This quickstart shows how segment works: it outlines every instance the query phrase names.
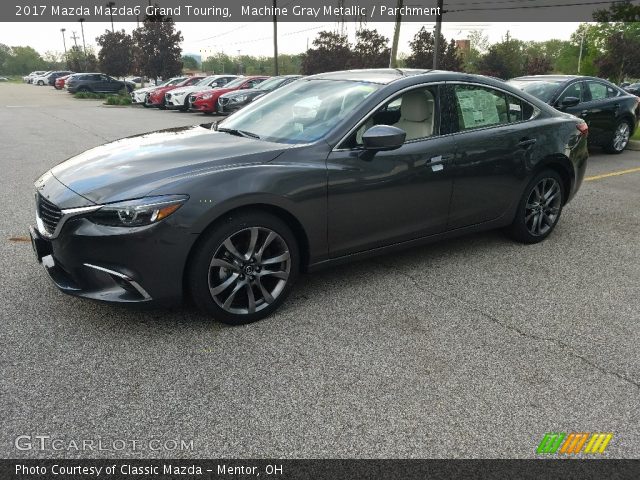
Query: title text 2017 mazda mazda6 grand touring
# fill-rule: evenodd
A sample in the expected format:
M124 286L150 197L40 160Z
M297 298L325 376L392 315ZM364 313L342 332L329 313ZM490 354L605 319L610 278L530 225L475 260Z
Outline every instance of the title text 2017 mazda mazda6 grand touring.
M561 112L523 92L491 78L449 72L384 69L328 73L301 79L270 94L216 125L176 128L127 138L89 150L54 167L36 181L37 218L31 233L36 253L57 286L65 292L82 297L117 302L149 302L174 303L189 293L199 307L221 321L236 324L259 320L277 309L291 290L299 272L369 255L489 228L507 227L514 238L527 244L541 241L553 231L563 208L581 186L588 157L585 121Z

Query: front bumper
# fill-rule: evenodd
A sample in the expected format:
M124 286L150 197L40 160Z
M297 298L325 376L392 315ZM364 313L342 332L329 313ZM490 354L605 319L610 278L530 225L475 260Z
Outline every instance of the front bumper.
M188 101L189 95L182 96L178 96L172 95L169 97L165 96L165 106L169 109L181 109L185 108L185 101L187 101L186 105L188 108Z
M46 226L36 212L36 227L29 228L32 244L37 258L42 264L56 286L65 293L83 298L120 303L158 303L163 305L180 303L183 292L183 274L189 252L197 236L192 234L180 219L179 212L159 223L141 227L112 227L99 225L86 218L99 207L90 206L63 210L63 219L60 228L53 229ZM42 191L52 203L69 206L69 195L75 195L56 181L50 180Z

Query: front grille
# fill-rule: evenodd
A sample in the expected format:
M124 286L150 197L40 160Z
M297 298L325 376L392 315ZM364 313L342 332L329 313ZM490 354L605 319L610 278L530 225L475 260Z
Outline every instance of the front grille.
M189 98L190 103L192 103L196 100L196 96L195 95L191 95Z
M219 105L221 105L223 106L228 104L229 103L229 99L228 98L224 98L220 97L218 100Z
M62 216L62 212L57 206L46 199L41 194L37 194L37 209L38 215L45 227L48 233L53 234Z

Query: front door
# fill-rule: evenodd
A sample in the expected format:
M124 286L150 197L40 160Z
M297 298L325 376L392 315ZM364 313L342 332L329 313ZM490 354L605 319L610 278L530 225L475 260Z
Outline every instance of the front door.
M454 138L439 135L440 123L438 86L416 88L393 98L364 121L354 133L328 156L328 234L330 254L333 258L442 232L446 227L452 184L450 168L455 152ZM405 143L397 150L372 153L363 149L361 137L365 130L376 124L394 125L408 133Z

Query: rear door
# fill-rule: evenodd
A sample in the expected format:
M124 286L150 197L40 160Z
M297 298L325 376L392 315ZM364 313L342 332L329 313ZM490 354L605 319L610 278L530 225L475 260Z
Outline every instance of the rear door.
M597 143L603 143L609 141L614 131L617 117L620 106L619 92L605 83L594 80L585 80L585 103L581 105L582 109L581 115L585 120L589 127L589 135Z
M456 150L453 172L453 190L447 229L451 230L490 221L501 217L518 198L522 187L523 164L541 139L531 127L530 119L536 110L528 103L504 91L486 86L462 83L447 83L447 92L450 103Z

